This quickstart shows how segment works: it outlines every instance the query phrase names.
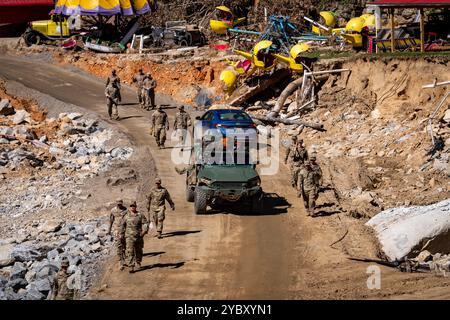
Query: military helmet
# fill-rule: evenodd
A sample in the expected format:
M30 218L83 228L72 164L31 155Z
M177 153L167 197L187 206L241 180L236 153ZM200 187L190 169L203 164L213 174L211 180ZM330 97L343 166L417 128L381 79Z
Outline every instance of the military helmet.
M61 260L61 267L69 267L70 263L67 257L63 257Z
M157 110L162 110L162 106L160 105L158 105L157 108Z
M138 71L141 73L143 73L143 69L141 67Z
M182 104L180 107L179 105L179 110L184 110L184 106Z
M309 158L310 161L316 161L316 155L314 154L312 154Z
M137 205L136 201L133 201L130 205L130 207L135 207L136 209Z
M113 69L112 72L113 75L115 75L117 71L115 70L117 69Z
M123 200L120 198L119 197L116 201L117 204L123 204Z
M161 184L161 179L160 178L156 178L155 180L155 184Z
M295 141L297 141L297 136L293 135L295 136L292 136L292 140Z

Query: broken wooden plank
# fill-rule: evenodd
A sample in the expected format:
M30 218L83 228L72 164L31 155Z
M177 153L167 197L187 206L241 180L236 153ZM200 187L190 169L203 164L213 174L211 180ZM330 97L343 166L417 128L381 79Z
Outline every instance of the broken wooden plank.
M267 79L261 80L259 84L254 87L244 86L240 88L232 95L227 103L232 106L240 106L253 97L258 94L266 90L277 83L289 77L291 74L287 69L281 69L276 71Z

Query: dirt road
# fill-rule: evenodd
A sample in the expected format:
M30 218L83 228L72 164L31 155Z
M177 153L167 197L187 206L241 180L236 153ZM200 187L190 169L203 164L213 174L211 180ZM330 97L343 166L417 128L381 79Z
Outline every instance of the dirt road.
M98 299L279 299L330 298L334 299L351 298L395 298L406 294L408 298L427 297L417 293L429 290L429 297L450 298L449 281L429 275L415 274L404 274L382 266L382 286L380 290L368 290L367 285L367 264L347 260L347 254L356 252L369 255L374 246L364 233L359 223L335 216L314 219L306 217L301 203L290 186L286 168L282 167L276 176L262 176L263 188L270 196L270 207L264 214L255 216L221 212L197 217L193 212L192 204L185 201L184 177L179 176L174 169L174 164L170 161L174 143L169 141L165 150L158 150L153 139L148 133L150 113L140 110L135 104L137 95L129 88L123 88L123 105L119 111L124 119L114 123L132 138L137 148L144 151L143 166L155 164L157 172L172 195L176 205L176 211L168 210L163 238L159 241L150 234L145 239L143 270L134 274L118 271L113 265L109 265L102 280L92 292L91 297ZM103 82L80 73L47 64L0 56L0 76L20 82L27 86L62 100L101 114L107 120L103 93L104 87ZM331 248L332 243L341 237L345 228L346 223L350 234L340 243ZM157 96L157 102L172 103L168 97ZM167 111L172 122L176 109L169 107ZM147 190L152 181L143 181L143 190ZM144 203L140 201L138 205L143 208Z

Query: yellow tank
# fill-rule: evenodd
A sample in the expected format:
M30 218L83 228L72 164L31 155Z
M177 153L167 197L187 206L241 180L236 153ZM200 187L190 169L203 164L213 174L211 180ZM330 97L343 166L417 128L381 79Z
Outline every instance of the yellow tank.
M321 18L322 17L324 21L324 25L328 27L333 28L336 24L336 18L334 13L330 11L324 11L320 12L320 14ZM327 31L324 30L319 28L320 27L313 26L312 28L312 32L317 34L321 34Z
M362 26L370 28L374 28L376 24L376 19L374 15L368 15L365 19L364 25Z
M210 20L210 24L211 30L217 34L222 35L226 34L228 29L233 27L231 23L223 22L225 21L214 20Z
M334 13L330 11L322 11L321 13L320 11L320 16L324 19L325 23L326 26L332 28L335 26L336 22L336 18Z
M348 32L353 32L360 33L362 30L364 26L365 21L364 19L360 17L355 17L357 18L352 18L347 24L345 28L345 31Z
M223 84L223 90L229 94L230 94L235 90L237 82L237 76L235 72L235 71L230 68L226 68L228 69L223 70L220 75L220 79Z
M368 13L366 13L362 15L359 17L365 20L372 15Z

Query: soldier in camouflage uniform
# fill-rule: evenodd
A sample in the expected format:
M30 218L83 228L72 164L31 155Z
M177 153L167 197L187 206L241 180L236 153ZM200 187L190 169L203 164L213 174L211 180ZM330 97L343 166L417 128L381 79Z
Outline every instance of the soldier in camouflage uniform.
M134 76L132 80L137 86L137 90L138 100L141 108L144 108L144 97L145 95L143 87L144 80L146 79L147 75L144 73L142 67L139 71L138 74Z
M105 95L107 99L107 103L108 113L110 119L113 119L113 115L115 120L119 119L118 111L119 95L119 91L116 84L115 83L111 83L106 87L105 91Z
M113 233L114 244L119 261L119 270L123 270L124 266L125 252L125 239L121 238L120 229L122 220L127 213L128 212L127 208L123 204L123 200L119 199L116 206L111 210L110 217L110 223L108 233L109 234Z
M148 73L145 78L143 82L144 102L144 107L146 110L150 110L155 108L155 89L157 85L157 81L153 79L150 73Z
M130 268L129 272L132 273L135 271L135 265L138 270L141 269L141 265L143 254L144 241L143 237L148 233L149 226L148 221L144 214L138 213L136 202L134 202L130 205L130 209L129 211L122 220L121 227L121 237L125 239L126 247L126 266Z
M154 235L159 239L163 238L162 237L163 223L165 219L165 201L168 202L172 210L175 210L175 205L167 189L161 186L161 179L156 177L155 182L155 187L151 189L150 193L147 197L147 209L149 217L155 225L157 231L157 235Z
M320 188L323 182L323 177L322 170L316 162L316 156L312 155L309 162L307 162L303 169L299 172L299 184L301 183L300 187L303 197L304 204L309 216L314 216L315 205L317 200Z
M57 274L55 279L53 283L50 298L52 300L75 300L78 294L77 290L73 289L69 289L67 282L70 275L68 272L69 264L69 260L65 256L61 261L61 267Z
M167 113L163 111L161 106L158 106L157 110L152 114L151 119L151 123L150 134L153 134L156 140L157 145L161 149L165 147L166 133L169 129L169 123Z
M184 106L179 106L179 111L175 116L174 124L172 129L177 131L176 132L178 138L181 143L182 147L183 145L184 147L187 134L187 131L188 127L192 125L191 118L189 114L184 110ZM183 147L182 150L183 152Z
M110 77L108 77L106 83L106 87L111 84L115 85L118 91L118 102L121 102L121 91L120 93L121 87L121 81L119 77L118 78L117 73L115 69L113 69Z
M286 153L285 160L285 164L289 162L291 173L291 183L295 188L298 184L298 175L305 163L308 159L308 154L306 149L303 144L303 140L301 139L298 140L296 136L293 136L291 144Z

